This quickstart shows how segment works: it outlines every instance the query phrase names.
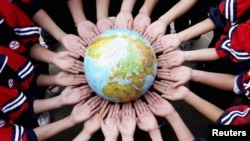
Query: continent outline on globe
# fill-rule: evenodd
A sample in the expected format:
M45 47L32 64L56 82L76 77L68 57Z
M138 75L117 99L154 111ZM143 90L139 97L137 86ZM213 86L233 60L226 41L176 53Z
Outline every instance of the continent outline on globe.
M84 62L84 70L87 81L89 85L94 91L97 94L103 98L112 102L117 102L121 103L128 102L135 100L145 94L151 86L154 80L156 75L157 69L156 57L151 45L143 36L136 32L131 30L118 28L119 29L115 29L109 30L99 35L88 47L85 55Z

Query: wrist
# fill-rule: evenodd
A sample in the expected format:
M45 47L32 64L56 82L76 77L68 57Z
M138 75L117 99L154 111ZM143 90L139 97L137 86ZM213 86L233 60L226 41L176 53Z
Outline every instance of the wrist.
M195 82L197 82L197 73L199 73L199 71L194 69L190 69L192 70L191 73L191 80Z
M78 141L82 140L80 141L86 141L90 139L92 135L91 133L83 128L81 132L79 134L79 138L80 140Z
M171 23L166 19L164 17L160 17L160 19L159 17L157 21L159 21L163 23L163 24L167 26L168 25Z
M77 27L82 23L86 21L86 19L81 19L83 20L80 20L76 22L75 23L76 28Z
M163 141L160 130L159 128L155 128L149 131L150 138L151 136L152 141Z
M190 53L192 52L188 51L183 51L184 57L184 61L192 61L191 54Z
M114 137L105 137L105 141L116 141L118 140Z
M71 115L70 115L64 119L67 121L63 122L69 126L67 127L72 127L76 125L78 123L76 123Z
M193 100L191 99L196 99L192 96L194 96L192 92L190 91L188 91L184 97L183 99L186 103L190 103L189 102Z
M173 110L170 112L166 115L165 114L165 119L167 119L167 121L172 122L170 121L175 120L178 115L178 113L174 110Z
M143 9L139 11L139 13L147 16L150 16L150 12L146 11L148 10L143 10Z
M133 135L122 135L122 141L134 141Z

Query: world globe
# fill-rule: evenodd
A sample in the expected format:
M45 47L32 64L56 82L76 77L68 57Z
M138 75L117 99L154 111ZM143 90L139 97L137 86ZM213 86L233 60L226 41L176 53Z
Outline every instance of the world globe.
M142 35L134 31L126 29L121 29L119 28L106 31L101 34L88 46L84 59L84 70L87 82L97 95L111 102L122 103L129 102L135 100L145 94L150 88L154 81L156 75L157 69L156 57L151 45Z

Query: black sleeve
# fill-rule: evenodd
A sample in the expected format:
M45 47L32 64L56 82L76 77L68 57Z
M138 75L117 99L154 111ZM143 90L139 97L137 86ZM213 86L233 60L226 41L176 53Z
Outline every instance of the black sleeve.
M20 9L22 9L31 19L36 13L37 12L41 9L42 9L42 5L40 0L32 0L29 2L24 1L26 0L16 0L16 3Z
M6 23L2 17L0 17L0 32L1 30L0 35L0 45L8 47L10 42L15 39L17 40L16 34L15 33L13 29L13 28L6 24Z

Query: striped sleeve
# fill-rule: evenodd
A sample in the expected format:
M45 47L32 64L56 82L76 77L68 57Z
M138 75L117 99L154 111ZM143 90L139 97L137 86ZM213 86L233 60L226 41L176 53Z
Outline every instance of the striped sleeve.
M240 62L248 60L250 60L250 43L248 40L250 37L250 20L249 20L245 23L241 23L231 27L228 33L228 35L222 35L220 39L216 44L216 50L218 54L221 58L227 57L234 62Z
M250 70L248 71L243 72L236 77L235 83L234 86L235 84L234 88L235 86L238 90L239 91L235 93L241 93L245 94L245 95L250 101Z
M233 25L237 24L242 17L243 16L247 13L249 12L250 5L250 1L248 0L223 0L219 5L219 10L222 15Z
M9 56L4 55L5 54L0 54L0 75L7 63L8 57Z
M225 111L220 117L217 121L218 124L223 125L241 125L250 124L250 107L245 105L236 105L238 106L233 106L225 110Z
M23 90L26 89L28 89L31 84L34 77L34 67L30 60L29 60L26 58L11 51L10 49L3 47L0 46L0 50L2 55L4 54L9 57L8 58L7 62L5 62L5 66L6 65L14 71L12 72L15 72L18 79L19 84Z
M37 141L37 138L34 131L31 129L24 128L24 127L19 125L13 124L6 124L5 126L0 128L0 137L1 141Z
M20 117L24 112L29 110L29 104L27 98L24 94L24 93L15 89L11 89L4 87L0 86L0 107L1 113L2 113L10 119L10 120L15 121L20 118Z

